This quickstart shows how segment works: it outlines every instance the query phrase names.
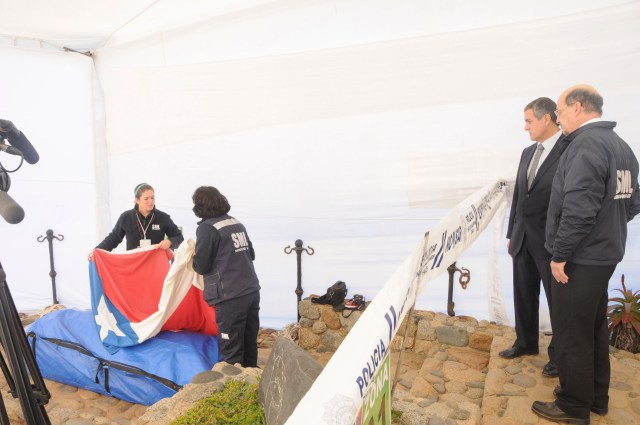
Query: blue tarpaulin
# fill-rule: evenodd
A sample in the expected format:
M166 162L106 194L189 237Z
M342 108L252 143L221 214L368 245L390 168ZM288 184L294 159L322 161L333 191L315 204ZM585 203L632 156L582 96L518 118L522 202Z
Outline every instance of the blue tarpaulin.
M92 311L60 310L48 314L35 322L27 329L28 337L41 373L44 378L107 395L138 404L151 405L163 398L172 396L196 374L211 369L218 360L218 342L215 336L186 331L175 332L165 331L139 345L123 348L112 355L106 350L99 337Z

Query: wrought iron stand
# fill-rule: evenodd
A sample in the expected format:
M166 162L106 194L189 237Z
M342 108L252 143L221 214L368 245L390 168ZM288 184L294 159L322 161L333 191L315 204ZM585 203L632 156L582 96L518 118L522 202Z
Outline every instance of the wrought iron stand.
M455 304L452 299L453 295L453 282L454 276L456 272L460 272L459 282L463 290L466 290L467 286L470 281L470 271L464 267L460 269L456 267L456 262L453 262L447 269L449 276L448 298L447 307L447 311L450 316L455 316L454 308Z
M297 296L297 321L301 320L300 319L299 305L303 292L301 281L301 255L302 251L306 252L310 256L314 254L314 249L309 246L306 248L303 247L303 241L299 239L295 241L295 248L291 248L290 245L284 248L284 253L289 254L295 250L297 257L297 286L295 292Z
M54 236L52 230L49 228L46 232L46 236L40 236L37 238L38 242L44 242L45 238L48 242L49 253L50 263L50 275L52 282L53 304L58 304L56 292L56 287L55 278L57 274L55 270L54 264L53 251L52 241L54 238L60 241L64 240L64 236L60 235Z

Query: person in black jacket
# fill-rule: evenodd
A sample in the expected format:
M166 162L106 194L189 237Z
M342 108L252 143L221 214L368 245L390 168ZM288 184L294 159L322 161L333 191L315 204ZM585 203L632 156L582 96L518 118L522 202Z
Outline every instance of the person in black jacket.
M549 420L577 424L589 424L591 411L604 416L608 411L610 374L609 345L606 312L608 301L608 283L617 265L623 258L627 235L627 222L640 212L640 188L638 184L639 165L633 151L613 130L617 123L601 120L603 99L593 87L582 85L565 90L559 98L557 111L558 121L570 144L561 158L553 181L546 225L546 247L552 255L550 266L555 281L552 285L552 319L560 382L555 391L556 400L552 402L535 401L531 407L535 413Z
M218 331L218 338L222 360L232 364L238 363L245 367L257 367L258 354L257 339L259 329L260 287L253 263L255 252L244 225L228 214L230 206L226 198L215 187L203 186L195 190L192 199L194 204L193 211L201 220L196 231L196 245L193 260L193 269L204 276L204 299L210 305L215 306Z
M549 263L551 256L545 248L545 226L552 182L561 156L567 146L556 122L556 103L549 98L543 97L530 102L524 109L525 130L529 132L530 138L535 143L523 150L518 169L507 232L508 250L513 259L513 282L516 331L516 340L511 348L501 351L499 355L505 358L511 358L538 353L540 281L542 281L550 314L552 309L550 284L552 279ZM549 362L543 368L543 375L550 377L558 377L555 360L554 343L553 338L548 347Z
M111 251L117 247L126 236L126 250L158 244L160 249L175 249L183 242L184 238L180 230L171 219L169 215L155 208L155 199L153 187L146 183L141 183L134 188L135 202L134 208L121 214L112 231L96 248ZM92 253L88 255L91 259Z

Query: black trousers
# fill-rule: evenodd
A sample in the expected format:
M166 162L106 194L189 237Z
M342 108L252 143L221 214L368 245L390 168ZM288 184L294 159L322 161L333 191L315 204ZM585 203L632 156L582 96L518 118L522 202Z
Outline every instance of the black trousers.
M616 265L602 266L588 266L566 262L565 271L570 280L565 285L554 282L552 286L553 321L558 367L561 387L557 394L557 405L565 412L579 418L588 418L591 406L603 409L608 407L608 393L610 378L609 345L606 312L608 301L608 283L615 269Z
M231 364L239 363L244 367L257 367L258 354L257 341L259 329L259 313L260 293L257 291L246 295L219 303L215 305L218 330L218 337L221 359Z
M516 339L514 346L524 348L528 350L538 350L539 332L539 312L540 282L542 281L553 326L551 285L552 277L550 266L550 257L534 257L527 247L527 241L525 237L522 247L517 255L513 257L513 278ZM555 362L555 333L548 347L548 355L551 362Z

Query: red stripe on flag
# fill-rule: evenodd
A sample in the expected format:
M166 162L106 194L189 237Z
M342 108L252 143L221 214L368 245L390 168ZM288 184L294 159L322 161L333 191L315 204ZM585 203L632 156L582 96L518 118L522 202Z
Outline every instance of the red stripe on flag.
M111 255L107 252L99 250L94 250L94 260L103 284L104 293L119 311L123 314L132 322L139 322L145 319L150 315L157 311L164 280L170 267L169 261L172 257L172 253L168 250L157 249L146 251L116 255Z
M173 330L184 329L211 335L217 335L218 333L214 307L207 304L204 300L202 290L192 286L187 294L172 316L167 321L163 326L161 330Z

